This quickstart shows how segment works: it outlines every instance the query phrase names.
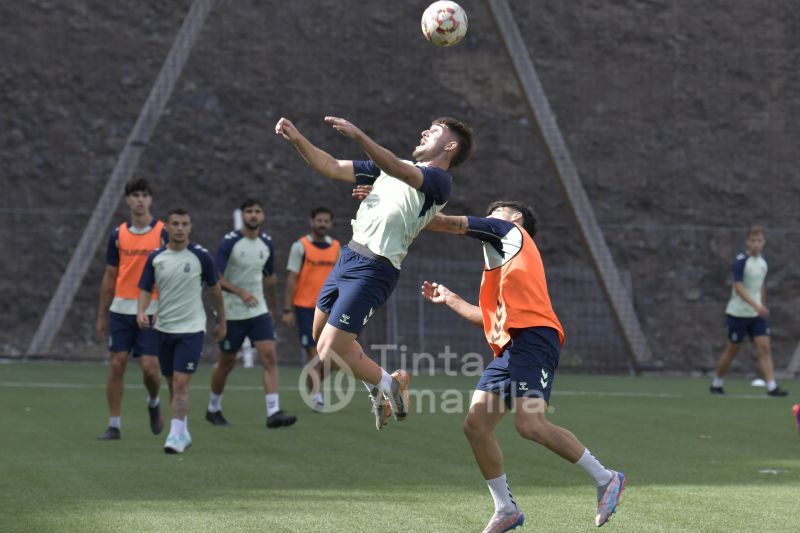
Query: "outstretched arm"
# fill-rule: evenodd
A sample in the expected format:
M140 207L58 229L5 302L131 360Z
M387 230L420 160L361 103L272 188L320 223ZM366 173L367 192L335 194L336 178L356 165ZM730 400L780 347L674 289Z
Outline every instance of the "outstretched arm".
M336 159L326 152L318 148L302 135L292 122L285 118L281 118L275 126L275 132L292 143L311 168L329 178L351 182L355 182L355 175L353 170L352 161Z
M480 308L465 301L458 295L439 283L424 281L422 288L422 297L433 303L441 304L445 304L460 316L473 325L483 328L483 320Z
M438 213L434 217L425 228L425 229L438 232L444 232L463 235L466 234L468 227L468 221L466 216L449 216Z
M338 132L357 141L370 159L382 170L389 175L404 182L415 189L419 189L423 183L423 173L419 168L401 160L389 150L377 144L361 130L348 121L342 118L327 116L324 120L332 125Z

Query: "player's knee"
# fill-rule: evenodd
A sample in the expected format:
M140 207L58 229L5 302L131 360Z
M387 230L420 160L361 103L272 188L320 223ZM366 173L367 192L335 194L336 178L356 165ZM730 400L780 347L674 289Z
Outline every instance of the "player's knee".
M260 352L262 364L265 368L274 367L277 363L277 354L275 350L268 350Z
M112 355L109 362L109 370L111 375L115 377L122 377L126 369L127 365L127 354L124 354L124 356L120 355Z
M465 418L463 425L463 430L468 440L472 440L481 436L489 430L489 425L480 414L473 411L471 411Z
M230 373L235 366L236 362L236 357L234 356L220 355L219 359L217 363L217 368L226 375Z
M144 373L149 377L153 377L158 378L160 374L160 369L158 359L154 357L144 356L141 359L141 365Z
M545 429L544 425L534 418L522 420L516 420L515 425L516 430L520 436L528 440L539 443L543 442L545 434Z

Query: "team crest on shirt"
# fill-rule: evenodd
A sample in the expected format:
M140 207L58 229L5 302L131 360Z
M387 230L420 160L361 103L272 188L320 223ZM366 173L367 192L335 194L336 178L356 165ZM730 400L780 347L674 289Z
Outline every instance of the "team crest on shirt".
M189 273L191 269L190 264L187 262L184 267L183 271L186 273Z

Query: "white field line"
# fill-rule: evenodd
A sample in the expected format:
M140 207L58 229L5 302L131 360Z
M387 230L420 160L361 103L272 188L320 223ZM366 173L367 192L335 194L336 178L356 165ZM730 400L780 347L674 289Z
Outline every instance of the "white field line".
M684 394L649 392L626 392L571 390L554 390L553 397L564 396L613 397L675 399L701 397L709 397L709 393ZM49 382L30 382L0 381L0 388L62 389L105 389L105 384ZM748 399L768 399L765 393L760 394L726 394L725 398ZM227 385L225 390L258 391L264 390L261 386L233 385ZM439 394L451 391L462 393L471 393L474 389L455 389L434 388L430 389L416 389L417 391L424 390ZM208 385L202 384L191 385L190 390L208 390ZM281 386L281 391L299 391L298 386ZM162 388L166 388L165 384Z

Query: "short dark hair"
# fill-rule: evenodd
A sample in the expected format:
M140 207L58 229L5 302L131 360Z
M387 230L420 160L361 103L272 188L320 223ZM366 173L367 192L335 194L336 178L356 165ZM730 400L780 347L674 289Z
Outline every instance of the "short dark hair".
M474 142L472 129L465 123L454 118L448 117L440 117L433 120L432 124L437 124L445 126L451 131L456 138L458 146L458 151L451 161L449 167L455 167L464 162L471 156L473 149Z
M764 231L763 226L759 225L754 225L749 228L747 235L748 238L752 236L764 236Z
M134 177L127 182L125 186L125 196L129 196L131 194L135 192L145 192L152 197L152 190L150 185L147 179L142 177Z
M242 203L239 210L243 211L248 208L256 205L262 208L263 211L263 204L258 200L250 197L245 199Z
M191 215L188 210L178 207L180 208L173 208L173 209L169 211L167 218L169 221L169 219L172 215L189 216L189 217L191 221Z
M318 214L323 213L328 213L332 220L334 216L332 210L327 207L323 206L319 206L315 208L310 212L310 218L315 218Z
M538 219L534 211L527 205L519 201L505 200L491 202L487 208L487 215L490 215L493 211L499 207L507 207L518 211L522 216L522 226L532 238L536 236Z

